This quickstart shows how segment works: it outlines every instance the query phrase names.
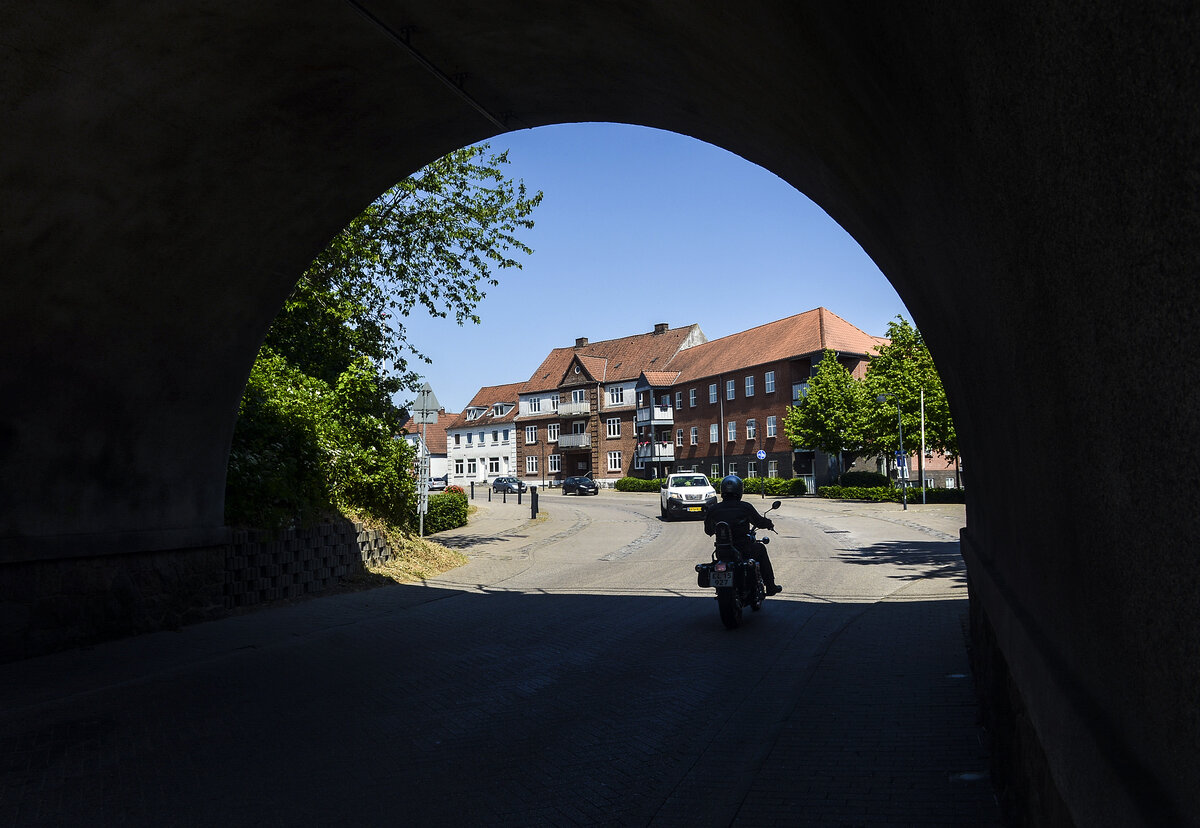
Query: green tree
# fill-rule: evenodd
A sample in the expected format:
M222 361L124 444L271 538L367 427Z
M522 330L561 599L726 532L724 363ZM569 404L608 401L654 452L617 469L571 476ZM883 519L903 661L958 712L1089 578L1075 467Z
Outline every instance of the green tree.
M788 409L784 417L784 432L793 446L814 449L836 456L845 454L857 457L864 453L864 416L869 407L864 388L838 360L834 351L826 350L815 374L809 381L807 392L797 405Z
M957 438L942 381L920 331L900 316L889 324L887 332L888 344L880 347L877 354L870 362L863 384L868 407L865 413L864 444L875 454L890 455L899 446L898 431L902 421L904 437L903 445L906 453L919 452L921 444L921 392L924 392L926 449L956 457L958 453ZM886 395L887 399L879 403L878 398Z
M409 356L429 361L406 337L402 319L419 308L437 317L451 316L460 324L480 321L474 310L485 295L483 285L497 285L496 271L522 266L514 256L533 252L516 234L533 226L531 215L543 194L528 195L523 183L505 177L506 153L490 154L486 143L452 152L389 189L340 232L306 270L267 334L241 402L229 463L226 520L233 525L270 526L308 523L334 511L359 510L403 529L409 523L415 498L411 446L396 437L401 413L392 400L399 390L416 388L417 374L408 367Z

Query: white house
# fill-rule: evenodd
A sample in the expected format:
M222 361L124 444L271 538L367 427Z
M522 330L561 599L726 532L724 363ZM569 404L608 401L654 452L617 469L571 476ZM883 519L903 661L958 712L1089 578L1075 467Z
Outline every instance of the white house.
M446 434L447 458L450 484L468 488L471 482L486 483L503 476L515 475L517 445L515 420L517 415L519 383L480 388L468 406L448 426Z

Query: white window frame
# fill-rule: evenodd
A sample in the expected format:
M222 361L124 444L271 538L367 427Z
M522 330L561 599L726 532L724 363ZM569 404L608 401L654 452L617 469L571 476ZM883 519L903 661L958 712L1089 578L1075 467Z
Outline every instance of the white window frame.
M753 478L757 477L757 461L747 461L747 471L746 478Z
M736 421L732 420L727 422L727 442L735 442L737 438L737 425Z
M533 397L528 400L528 409L530 413L537 413L541 411L541 397Z
M467 458L467 475L474 476L477 472L477 460L474 458Z
M718 402L718 397L717 384L712 382L709 386L709 403L714 404Z
M494 475L498 475L500 471L500 457L492 457L488 459L488 473Z
M757 439L756 435L757 433L757 426L756 419L752 418L746 421L746 438L748 441Z
M606 438L613 439L621 437L621 418L619 417L606 418Z
M773 393L775 390L775 370L765 372L764 383L764 393Z
M619 451L611 451L607 452L607 470L611 472L614 471L622 471L622 452L618 450Z
M624 387L620 385L616 385L608 387L608 405L620 405L624 404Z
M726 400L734 400L736 397L736 379L730 379L726 381Z
M551 454L548 458L548 471L551 473L559 473L561 470L561 455L557 454Z
M768 460L768 478L778 478L778 460Z
M719 478L720 476L720 465L717 463L712 463L710 466L710 482Z
M555 394L551 395L549 399L550 405L550 409L553 413L558 411L560 402L559 396L556 392Z
M527 455L525 458L525 470L527 474L537 474L539 469L538 468L539 457L536 455Z
M535 425L530 425L525 427L525 442L527 445L531 444L535 444L538 442L537 433L538 427Z
M635 460L634 465L635 470L644 470L646 466L645 457L638 455L640 456L635 456Z
M777 436L777 420L775 415L771 415L767 417L766 436L769 438Z
M717 443L720 439L720 433L719 424L715 423L710 425L710 432L709 443Z
M732 461L728 463L727 470L727 475L736 475L737 473L736 467L737 463Z
M690 445L696 446L699 442L699 431L698 427L692 426L690 432Z
M460 458L455 460L455 475L460 476L464 474L465 463L463 459Z
M753 397L755 393L755 382L753 374L745 377L745 397Z
M587 402L587 393L586 389L575 389L571 391L572 396L571 403L578 403Z
M560 423L551 423L546 426L547 434L547 442L558 442L559 439Z
M675 391L675 409L682 409L682 391Z
M682 447L684 443L683 442L684 432L682 428L676 430L676 436L675 445L678 447Z
M697 403L697 389L694 388L689 390L689 407L696 407Z

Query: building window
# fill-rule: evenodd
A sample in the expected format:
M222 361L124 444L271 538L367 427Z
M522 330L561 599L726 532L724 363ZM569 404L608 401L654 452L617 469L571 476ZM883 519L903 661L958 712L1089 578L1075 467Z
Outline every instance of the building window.
M752 478L757 477L757 461L747 461L747 477Z
M472 476L476 475L477 467L477 461L472 458L467 460L467 473Z
M678 448L683 446L683 437L684 433L683 429L678 429L676 433L676 439L675 444Z
M719 425L714 423L710 425L710 437L709 439L710 443L715 443L719 441Z
M531 413L536 413L541 411L541 397L535 397L528 400L528 408Z
M675 395L675 408L680 409L683 407L682 402L682 391L677 391Z
M537 426L527 426L525 429L525 440L526 444L537 443Z
M621 471L622 467L621 456L621 451L611 451L607 453L607 468L609 472Z
M582 434L586 433L587 421L581 420L572 421L572 434Z
M736 434L737 430L736 425L736 421L729 421L727 424L727 441L736 441Z
M778 478L778 460L768 460L768 478Z
M731 462L728 464L727 473L729 475L737 475L737 462Z
M624 386L613 386L608 389L608 401L610 405L619 405L624 403Z
M753 375L745 376L745 397L752 397L755 392L755 383Z
M557 454L551 454L548 459L548 470L552 473L559 473L561 470L561 456Z
M731 379L726 381L726 400L734 400L735 398L736 385L735 380Z
M617 418L609 418L606 420L607 436L609 438L619 438L621 435L621 420L618 416Z
M584 389L576 389L571 392L572 397L570 402L574 403L580 403L587 402L587 391Z
M772 415L767 417L766 436L769 437L775 437L777 433L777 423L776 416Z
M752 440L756 439L756 419L748 419L746 423L746 440Z
M502 433L502 438L504 443L508 443L510 439L510 433L509 429L504 429Z
M525 469L527 474L536 474L538 471L538 456L534 455L530 455L525 457Z
M473 443L473 433L467 433L466 436L466 441L469 446Z
M709 403L717 403L717 385L714 383L709 385Z
M461 476L464 472L464 461L461 459L455 459L455 475Z
M720 468L719 464L713 463L710 467L710 477L713 481L717 480L720 476Z
M456 433L454 436L454 445L458 446L461 445L461 435Z
M764 384L764 389L765 393L773 393L775 390L775 371L767 371L765 375Z
M634 466L635 470L645 470L645 459L640 456L635 456L635 461Z
M560 424L558 423L552 423L547 425L547 440L550 442L557 442L559 438Z
M949 478L945 478L945 488L950 489L956 488L956 483L955 478L951 478L947 477Z
M480 431L478 437L479 435L479 444L482 446L485 442L485 432Z
M808 390L808 383L793 383L792 398L792 404L797 405L807 396Z
M492 443L499 443L499 431L495 429L492 433Z
M500 459L497 457L493 457L488 459L488 469L489 473L494 475L499 474L500 468Z
M551 411L557 412L559 408L559 394L553 394L549 399L550 403L550 407Z
M694 446L698 445L699 437L699 431L698 427L691 427L690 434L690 444Z
M697 404L697 389L689 389L689 406L694 408Z

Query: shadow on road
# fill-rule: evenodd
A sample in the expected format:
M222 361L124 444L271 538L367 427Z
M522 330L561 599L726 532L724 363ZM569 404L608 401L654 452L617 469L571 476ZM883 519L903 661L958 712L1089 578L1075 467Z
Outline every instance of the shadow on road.
M967 586L966 567L957 542L941 541L886 541L858 548L837 550L837 559L846 563L861 565L889 565L903 567L907 571L890 576L897 579L914 581L935 578L943 579L956 588Z

